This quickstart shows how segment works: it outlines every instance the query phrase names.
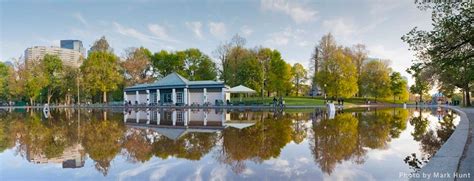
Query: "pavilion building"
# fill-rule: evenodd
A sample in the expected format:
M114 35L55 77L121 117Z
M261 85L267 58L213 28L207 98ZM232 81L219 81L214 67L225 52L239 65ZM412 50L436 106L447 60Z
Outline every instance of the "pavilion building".
M153 83L145 84L140 84L124 88L124 101L129 104L136 105L204 105L202 104L215 105L217 101L224 103L230 99L230 94L225 91L229 88L222 82L210 80L190 81L176 73L172 73Z

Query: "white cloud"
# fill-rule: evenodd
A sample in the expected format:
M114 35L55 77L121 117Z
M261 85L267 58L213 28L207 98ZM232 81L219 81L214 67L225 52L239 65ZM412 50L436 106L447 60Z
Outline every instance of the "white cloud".
M266 45L271 46L285 46L292 42L297 45L300 46L308 46L311 44L306 40L304 40L306 32L307 31L305 31L301 29L297 29L293 30L292 28L288 27L282 31L269 34L269 39L265 40Z
M113 22L113 26L114 25L117 32L122 35L130 37L135 38L143 42L149 42L151 41L151 37L150 36L143 33L133 28L124 27L124 26L116 22Z
M197 38L201 39L203 38L202 31L202 23L198 21L193 21L195 22L185 22L186 27L188 28L194 33Z
M318 12L306 6L299 4L295 3L294 1L282 0L261 0L261 6L263 10L268 10L277 12L281 12L290 16L296 23L300 23L309 22L315 20Z
M354 35L357 31L357 29L353 22L349 20L342 18L335 18L337 19L325 20L324 20L322 24L323 28L327 31L329 31L335 35L335 37L346 37Z
M220 38L224 38L227 30L225 24L222 22L210 22L209 25L210 33L214 36Z
M253 28L252 30L249 26L245 25L243 26L242 26L240 30L241 30L241 31L244 36L248 36L252 34L253 32Z
M84 25L87 26L88 26L88 22L86 20L82 15L81 13L76 13L74 14L73 15L74 19L75 18Z
M175 40L168 35L166 28L160 25L156 24L149 24L148 27L148 29L154 37L155 38L161 40L173 42L176 42L176 40Z

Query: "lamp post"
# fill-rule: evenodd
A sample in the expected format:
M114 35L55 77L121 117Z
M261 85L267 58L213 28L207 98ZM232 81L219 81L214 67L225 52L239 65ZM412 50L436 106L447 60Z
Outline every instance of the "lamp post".
M70 96L71 98L70 92L70 88L68 88L67 101L66 99L67 105L70 105Z
M326 104L327 102L327 97L326 90L327 84L324 84L324 100Z

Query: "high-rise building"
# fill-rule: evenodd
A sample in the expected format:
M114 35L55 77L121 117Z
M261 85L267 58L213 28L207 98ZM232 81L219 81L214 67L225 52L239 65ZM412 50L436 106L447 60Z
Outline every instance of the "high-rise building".
M74 67L78 67L82 64L83 54L80 52L75 50L57 47L51 46L35 46L33 47L27 48L25 51L25 60L26 62L30 61L34 61L42 59L46 54L55 55L59 56L59 57L63 62L64 65L66 65Z
M82 41L78 40L60 40L60 46L61 48L70 49L80 52L85 58L85 50L83 46Z

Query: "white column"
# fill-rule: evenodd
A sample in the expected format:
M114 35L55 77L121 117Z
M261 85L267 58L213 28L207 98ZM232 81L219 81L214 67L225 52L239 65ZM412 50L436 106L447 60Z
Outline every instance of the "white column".
M188 89L186 88L185 87L183 93L184 105L188 105Z
M125 112L124 115L124 122L125 124L128 117L128 112Z
M172 113L172 125L175 126L176 124L176 118L177 118L176 114L176 110L175 109Z
M136 91L136 99L135 99L138 104L140 103L139 100L139 91ZM133 104L134 104L134 103L133 102Z
M136 119L136 123L139 123L139 111L135 112L136 116L135 115Z
M226 111L224 108L222 112L221 111L222 117L221 115L222 126L224 126L224 123L226 119Z
M188 111L190 110L183 110L184 112L183 111L184 115L183 118L184 116L183 120L184 118L184 126L187 126L188 124L187 125L188 121Z
M226 105L225 94L225 88L222 88L221 91L221 99L223 103L223 105Z
M160 90L159 89L155 90L157 91L156 96L157 94L156 100L158 101L156 101L158 106L159 104L160 106Z
M146 104L149 105L150 103L150 90L146 90L147 96L147 100Z
M203 102L206 103L207 103L207 89L205 88L203 88Z
M176 102L176 91L173 87L172 92L172 104L175 104Z
M151 113L150 110L147 110L147 122L146 123L147 125L150 124L151 117L150 114Z
M208 125L207 124L207 112L205 111L203 111L204 115L204 126Z
M128 103L128 98L126 92L124 90L124 102L127 103Z
M161 118L160 115L160 110L158 110L157 113L157 125L160 125Z

